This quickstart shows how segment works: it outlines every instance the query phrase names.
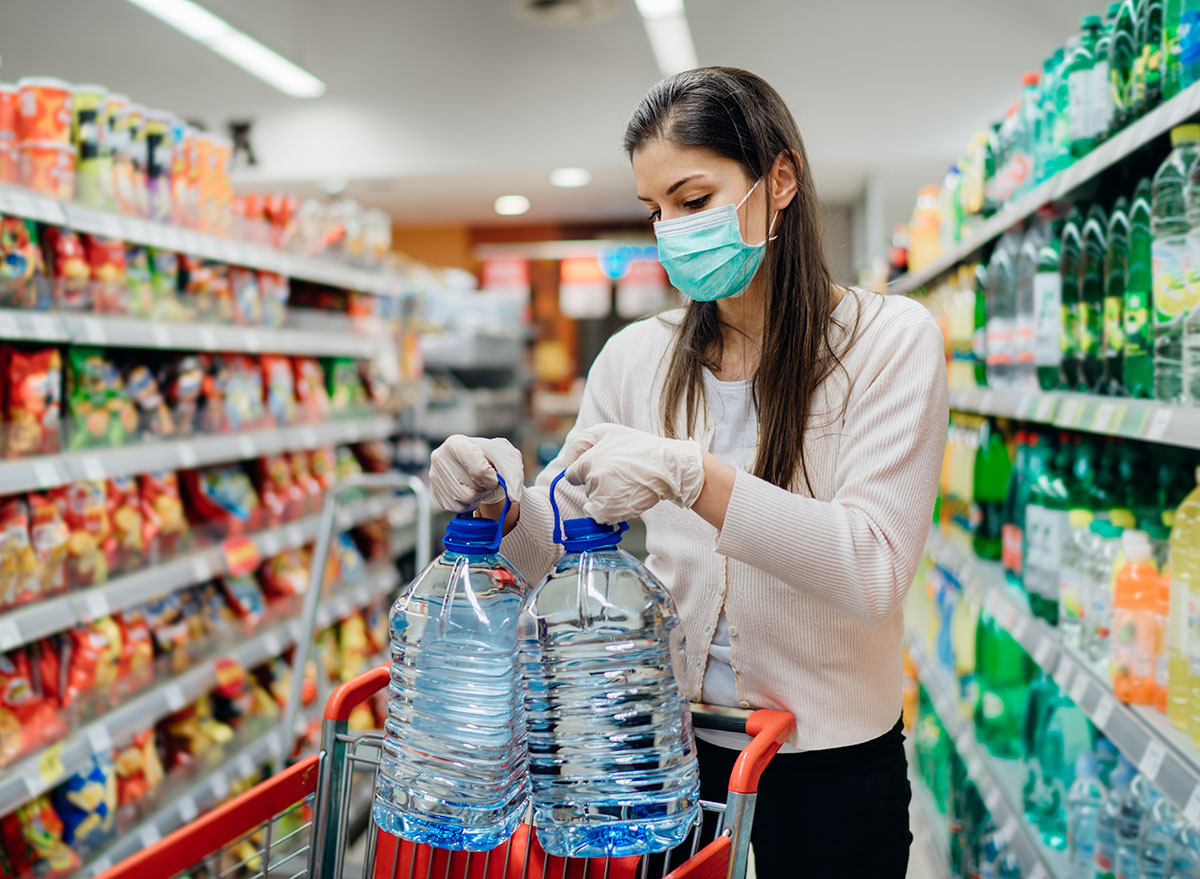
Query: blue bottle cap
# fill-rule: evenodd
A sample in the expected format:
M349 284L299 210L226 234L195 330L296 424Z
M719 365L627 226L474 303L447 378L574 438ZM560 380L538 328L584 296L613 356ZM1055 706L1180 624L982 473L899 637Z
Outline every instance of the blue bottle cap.
M552 480L549 495L554 517L553 541L562 545L567 552L580 552L614 548L620 543L621 536L629 527L625 521L614 525L604 525L589 517L581 517L562 520L554 495L558 482L566 475L564 470Z
M451 519L446 528L442 542L447 550L467 555L489 555L498 551L502 540L504 522L510 509L510 501L504 479L497 472L497 479L504 492L505 499L499 522L484 518L477 518L470 514L460 514Z

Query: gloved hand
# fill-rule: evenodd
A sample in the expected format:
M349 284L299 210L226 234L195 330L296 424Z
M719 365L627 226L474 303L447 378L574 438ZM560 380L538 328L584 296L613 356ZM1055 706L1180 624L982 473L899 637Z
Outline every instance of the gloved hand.
M514 505L520 501L524 478L523 460L520 452L503 438L483 438L454 435L445 440L431 455L429 482L434 502L448 512L461 513L473 511L481 504L496 503L503 501L504 493L497 479L497 472L504 478L510 500Z
M692 440L673 440L617 424L601 424L585 430L564 449L565 479L572 484L586 486L585 514L601 523L612 524L639 516L664 499L689 509L699 496L704 485L703 453L700 444Z

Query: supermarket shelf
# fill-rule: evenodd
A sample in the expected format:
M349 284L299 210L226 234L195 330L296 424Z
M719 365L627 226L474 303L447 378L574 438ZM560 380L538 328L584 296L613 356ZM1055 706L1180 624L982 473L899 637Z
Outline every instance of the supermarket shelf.
M226 573L228 568L223 547L215 545L90 588L22 606L0 614L0 653L76 625L80 625ZM247 535L255 544L261 557L268 558L286 549L297 548L316 539L320 524L320 514L314 514L296 521ZM401 527L416 520L415 503L405 503L399 498L371 497L340 510L337 523L339 530L347 530L365 522L384 517L393 507L401 516L393 516L393 525Z
M1017 640L1033 659L1112 742L1115 747L1138 766L1183 813L1192 824L1200 827L1200 754L1188 739L1173 729L1165 716L1150 708L1126 705L1115 698L1105 669L1099 667L1062 643L1059 632L1031 614L1027 605L1007 582L1001 566L974 558L933 531L926 546L932 558L966 587L978 590L989 613Z
M393 346L393 341L382 337L348 331L343 323L337 322L324 329L314 327L302 329L257 327L211 324L175 323L134 318L10 309L0 309L0 339L33 342L70 343L114 347L167 350L274 353L298 356L371 358Z
M293 644L302 633L302 621L294 618L276 624L243 640L234 648L211 662L205 662L140 694L102 717L72 732L62 741L24 758L0 773L0 814L6 814L30 799L51 789L65 778L87 766L93 754L103 752L177 711L218 685L216 661L229 658L245 668L251 668L279 654ZM345 587L324 601L318 608L316 628L320 629L393 590L400 581L394 566L388 564L369 574L361 583Z
M363 268L326 259L306 258L268 247L234 239L204 234L185 228L97 210L73 203L59 201L16 186L0 185L0 213L19 216L55 225L67 226L82 232L105 236L231 264L259 269L341 288L389 296L401 296L403 284L400 276L390 272Z
M919 833L914 839L914 845L921 844L932 856L935 873L925 879L950 879L951 875L949 863L949 831L947 818L938 811L934 802L933 796L915 770L916 762L910 738L906 745L910 787L912 791L912 801L918 815L924 838Z
M948 675L929 660L920 646L910 639L908 643L909 654L917 670L918 677L931 698L936 712L959 754L966 764L968 774L977 786L1003 838L1018 862L1022 875L1028 879L1067 879L1066 854L1051 850L1042 843L1038 831L1025 821L1021 805L1022 773L1020 761L1005 761L992 757L977 740L972 723L965 718L954 694L956 689Z
M387 438L395 432L397 422L390 416L368 416L293 427L261 429L234 433L155 442L142 442L120 447L89 449L0 462L0 495L41 490L86 479L99 479L165 470L189 469L201 466L329 445Z
M510 436L516 431L521 421L523 391L518 387L464 389L449 405L428 406L419 418L421 434L427 439L439 441L457 433L475 436Z
M958 411L976 413L1052 425L1064 429L1077 430L1192 448L1200 448L1200 408L1165 405L1150 401L1065 392L992 391L980 388L950 390L950 408Z
M516 336L502 335L491 336L474 333L453 333L437 334L425 333L420 339L422 357L426 367L477 371L482 370L516 370L523 360L524 342Z
M888 292L900 294L911 293L934 280L974 254L995 238L1042 207L1065 197L1106 170L1179 124L1189 121L1200 112L1200 83L1189 87L1121 131L1069 167L1043 182L1020 199L1010 203L988 220L956 248L919 271L907 273L889 285Z

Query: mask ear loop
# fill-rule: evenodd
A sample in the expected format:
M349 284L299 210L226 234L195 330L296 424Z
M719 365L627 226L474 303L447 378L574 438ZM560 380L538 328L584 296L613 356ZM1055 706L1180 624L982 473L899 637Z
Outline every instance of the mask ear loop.
M757 244L751 245L747 243L746 246L758 248L764 247L767 242L775 240L779 237L771 235L776 221L782 211L776 211L773 216L769 225L767 238ZM735 209L740 209L764 178L760 177L737 205Z

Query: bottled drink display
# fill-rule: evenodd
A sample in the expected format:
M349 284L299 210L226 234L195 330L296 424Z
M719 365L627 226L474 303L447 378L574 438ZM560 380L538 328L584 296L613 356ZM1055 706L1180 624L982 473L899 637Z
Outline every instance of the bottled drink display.
M1058 387L1070 390L1076 389L1080 383L1082 375L1079 347L1079 324L1082 306L1080 278L1084 255L1083 236L1084 217L1078 208L1073 208L1064 223L1060 251L1060 266L1062 314L1060 340L1060 374Z
M1101 350L1102 364L1099 377L1092 387L1095 391L1119 396L1125 393L1123 360L1125 349L1124 308L1128 281L1130 228L1127 202L1123 196L1117 199L1110 216L1107 232L1107 248L1104 263L1103 305Z
M392 658L387 719L374 805L374 819L381 829L405 839L446 849L486 851L509 839L524 813L529 797L525 727L517 662L517 625L529 587L513 566L499 553L500 523L467 515L451 519L444 537L445 551L420 573L397 598L390 615Z
M1152 262L1152 185L1149 178L1144 178L1137 183L1129 213L1129 243L1125 301L1123 311L1124 330L1123 339L1124 344L1122 369L1124 390L1131 397L1147 399L1154 394L1154 378L1152 300L1153 281Z
M552 855L585 857L618 856L665 850L682 843L698 818L699 778L688 708L681 696L672 664L672 640L681 637L675 606L665 589L641 563L618 547L624 527L603 526L588 518L568 519L560 525L553 493L561 474L550 485L555 517L555 541L564 545L564 555L531 593L520 620L521 663L524 677L534 824L543 848Z

